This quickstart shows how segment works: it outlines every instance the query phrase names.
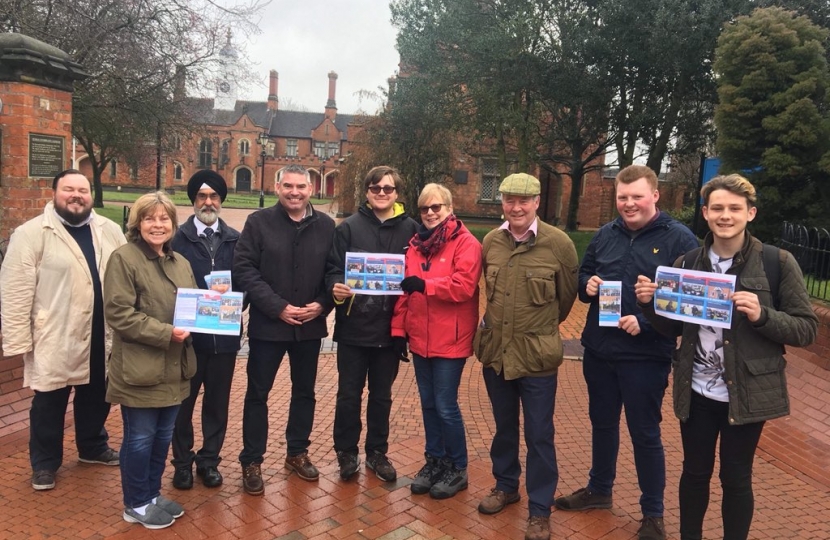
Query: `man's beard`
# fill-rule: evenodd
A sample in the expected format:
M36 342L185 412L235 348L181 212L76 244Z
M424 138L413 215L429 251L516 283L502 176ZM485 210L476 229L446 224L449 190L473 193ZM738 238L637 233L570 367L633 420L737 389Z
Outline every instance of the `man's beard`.
M87 220L91 213L92 207L84 206L82 211L77 213L70 211L68 207L69 204L77 203L83 205L84 205L84 200L77 198L72 198L67 201L65 206L60 206L57 201L54 201L54 206L55 210L59 216L71 225L79 225Z
M218 210L214 209L208 210L203 207L202 208L195 210L196 216L200 221L206 225L210 226L214 224L218 219L219 214Z

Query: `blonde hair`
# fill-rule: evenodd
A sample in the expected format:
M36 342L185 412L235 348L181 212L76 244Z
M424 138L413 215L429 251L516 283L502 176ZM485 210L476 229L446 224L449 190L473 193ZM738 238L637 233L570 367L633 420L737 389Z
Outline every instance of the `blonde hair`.
M448 206L452 206L452 194L446 187L435 183L430 183L425 185L421 191L417 202L418 206L424 206L429 199L435 196L442 200L442 202Z
M141 221L147 216L155 214L158 207L163 208L171 219L172 225L172 235L176 233L178 227L177 220L177 211L175 205L165 193L160 191L143 195L137 199L131 208L127 226L126 237L129 242L136 242L141 238L140 227ZM166 251L169 247L170 240L163 246Z
M708 206L709 197L712 192L716 190L722 189L746 198L748 208L755 207L757 200L757 195L754 186L744 177L738 174L732 174L728 175L720 175L713 178L708 182L704 186L701 190L700 194L703 199L704 206Z

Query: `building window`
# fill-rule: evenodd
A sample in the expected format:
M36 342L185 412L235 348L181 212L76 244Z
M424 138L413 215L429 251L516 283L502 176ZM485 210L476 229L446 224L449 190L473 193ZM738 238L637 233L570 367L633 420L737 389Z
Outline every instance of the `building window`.
M177 135L172 136L171 144L172 150L176 151L180 151L181 149L181 137Z
M298 156L298 139L287 139L286 144L286 156L293 157Z
M110 162L110 167L109 171L110 177L114 179L117 175L117 160L113 158Z
M222 167L229 162L229 141L226 140L222 142L220 157L219 162L219 166Z
M339 153L339 143L335 142L330 142L328 143L327 144L327 157L332 157Z
M500 201L501 197L498 191L499 181L499 172L498 161L495 159L482 159L481 175L480 198L481 201Z
M182 182L183 180L183 168L181 164L175 162L174 167L174 181L178 183Z
M323 141L313 141L313 152L315 156L322 159L326 159L326 143Z
M249 155L250 153L250 142L246 139L241 139L239 142L239 155L244 156Z
M212 142L208 139L202 139L199 146L199 153L198 166L201 168L210 168L212 160Z

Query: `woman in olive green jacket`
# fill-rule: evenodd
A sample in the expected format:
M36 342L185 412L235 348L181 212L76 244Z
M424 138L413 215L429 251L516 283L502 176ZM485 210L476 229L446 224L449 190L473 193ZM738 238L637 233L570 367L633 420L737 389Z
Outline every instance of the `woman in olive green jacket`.
M164 193L157 192L141 196L133 206L128 224L127 243L112 254L104 279L105 317L113 332L113 347L109 367L108 402L121 404L124 434L120 455L120 464L125 507L123 519L153 529L167 527L185 512L180 505L160 495L160 487L178 408L191 389L188 381L196 371L196 358L190 342L189 332L172 326L177 288L197 288L189 262L170 248L170 242L177 227L176 208Z

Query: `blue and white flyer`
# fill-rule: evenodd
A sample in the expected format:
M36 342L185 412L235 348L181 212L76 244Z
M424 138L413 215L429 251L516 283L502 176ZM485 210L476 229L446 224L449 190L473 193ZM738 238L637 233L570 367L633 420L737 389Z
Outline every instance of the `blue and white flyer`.
M612 327L617 327L621 317L621 293L622 285L621 281L604 281L599 287L598 295L599 297L599 326Z
M353 252L347 252L345 269L346 283L355 294L381 295L401 295L400 283L404 276L404 255L377 253Z
M192 289L180 288L177 292L173 326L184 329L194 333L200 333L237 336L241 334L243 299L243 292L227 292L223 294L212 290Z
M724 328L731 328L733 309L732 294L735 290L736 276L732 275L661 266L657 268L655 281L658 285L654 298L654 309L657 314L672 319L702 325Z

